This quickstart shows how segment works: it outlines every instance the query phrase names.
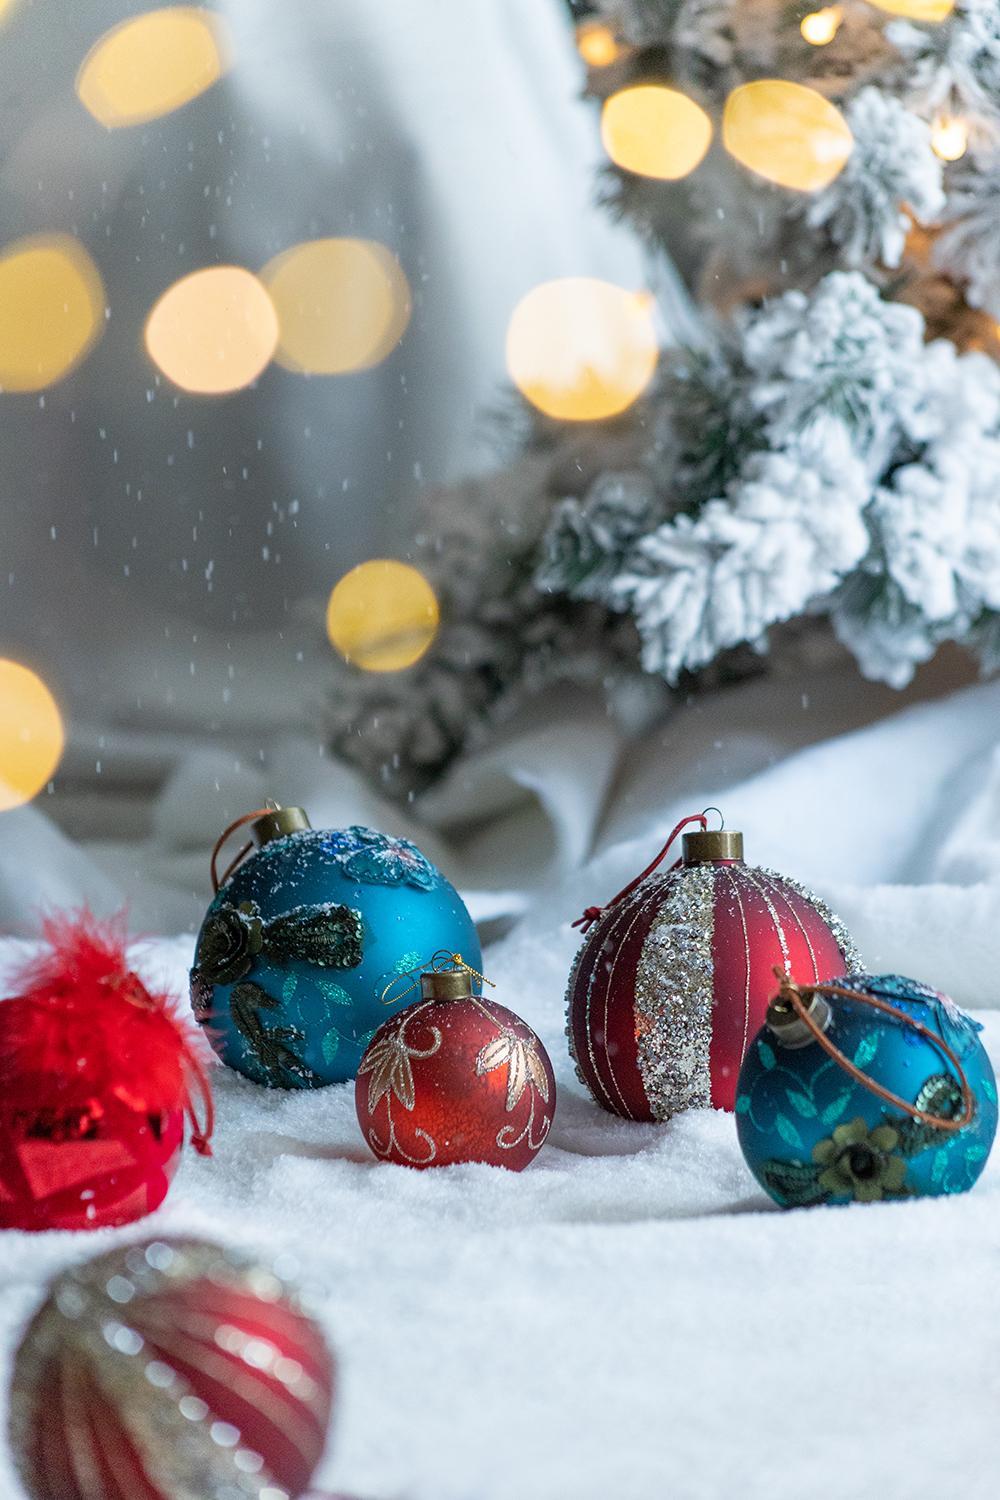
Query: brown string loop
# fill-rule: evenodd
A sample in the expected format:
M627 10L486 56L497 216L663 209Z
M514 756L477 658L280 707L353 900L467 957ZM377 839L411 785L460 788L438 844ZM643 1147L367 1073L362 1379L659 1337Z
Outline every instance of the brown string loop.
M248 842L242 846L220 877L217 872L218 857L223 847L232 834L241 827L277 810L277 803L271 804L243 815L232 822L217 839L212 852L210 866L213 892L217 893L237 867L253 848L253 842Z
M780 982L780 998L791 1005L798 1017L825 1051L850 1076L872 1093L921 1123L940 1130L956 1132L968 1126L975 1118L976 1102L961 1062L951 1047L939 1036L908 1013L879 998L832 983L797 986L788 974L777 965L774 971ZM932 1044L955 1069L963 1100L963 1113L956 1117L940 1116L921 1110L875 1081L848 1058L830 1039L810 1014L804 1001L814 994L843 998L868 1006L900 1021Z

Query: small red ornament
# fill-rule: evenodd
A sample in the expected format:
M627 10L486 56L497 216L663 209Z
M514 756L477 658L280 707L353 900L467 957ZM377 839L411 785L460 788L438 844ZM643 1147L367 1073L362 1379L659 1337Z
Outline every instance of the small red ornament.
M422 999L390 1018L376 1032L363 1057L356 1080L356 1108L362 1131L373 1152L384 1160L420 1168L479 1161L520 1171L533 1160L548 1134L555 1105L555 1083L550 1061L538 1037L520 1018L496 1002L474 994L468 967L429 971L420 977Z
M332 1401L335 1365L321 1333L277 1274L232 1251L197 1241L154 1241L124 1246L59 1275L25 1334L16 1357L11 1392L11 1439L26 1491L33 1500L287 1500L304 1493L322 1454Z
M702 814L682 820L652 864L604 908L589 908L579 922L588 933L571 973L567 998L570 1046L579 1074L597 1102L612 1113L641 1121L664 1120L690 1106L734 1107L739 1069L748 1044L762 1025L773 989L775 965L819 983L862 966L846 929L820 900L787 878L744 864L742 834L731 831L706 832L707 818ZM664 874L654 873L679 832L694 821L702 831L684 835L682 859Z
M124 1224L153 1211L164 1199L183 1144L185 1111L192 1115L192 1145L208 1155L212 1121L211 1092L194 1033L175 1016L168 996L150 991L128 967L122 924L102 924L85 915L45 924L46 949L19 973L16 996L0 1003L0 1228L31 1230L96 1228ZM197 1126L191 1091L200 1092L207 1117L204 1128Z

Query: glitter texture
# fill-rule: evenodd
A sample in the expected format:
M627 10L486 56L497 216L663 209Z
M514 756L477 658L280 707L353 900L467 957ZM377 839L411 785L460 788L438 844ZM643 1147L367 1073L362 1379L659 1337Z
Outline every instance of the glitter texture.
M762 868L760 873L790 889L804 900L813 906L830 930L845 959L845 965L850 972L860 971L864 970L864 963L851 935L843 921L823 900L810 890L787 876Z
M27 1331L17 1354L11 1398L10 1437L27 1493L39 1500L52 1500L54 1483L65 1500L113 1500L104 1476L109 1454L120 1450L123 1436L139 1460L150 1485L167 1500L289 1500L301 1491L278 1479L247 1433L219 1417L175 1365L184 1362L224 1388L251 1414L259 1413L261 1432L278 1425L300 1454L299 1466L311 1473L320 1456L330 1408L332 1365L318 1329L307 1320L293 1295L272 1271L232 1251L196 1241L158 1241L123 1247L61 1274ZM232 1321L244 1315L253 1321L253 1337ZM270 1323L274 1308L275 1344L259 1331ZM97 1423L91 1409L95 1395L106 1415ZM286 1357L289 1346L312 1366Z
M683 870L663 883L664 900L646 941L637 969L635 991L635 1018L640 1076L655 1119L666 1120L682 1109L711 1104L710 1052L714 981L712 950L716 870L711 865L698 865Z

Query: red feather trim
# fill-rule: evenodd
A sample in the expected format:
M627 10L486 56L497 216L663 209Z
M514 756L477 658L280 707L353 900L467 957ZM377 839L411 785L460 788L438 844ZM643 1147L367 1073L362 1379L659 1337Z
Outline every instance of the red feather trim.
M177 1109L186 1109L192 1124L191 1144L207 1155L214 1117L210 1084L193 1029L179 1017L168 993L149 990L127 964L125 923L121 917L102 923L88 912L46 920L43 929L47 947L25 964L16 978L17 994L0 1005L0 1093L5 1105L75 1107L109 1095L140 1114L154 1114ZM200 1095L205 1115L204 1127L198 1123L193 1096Z

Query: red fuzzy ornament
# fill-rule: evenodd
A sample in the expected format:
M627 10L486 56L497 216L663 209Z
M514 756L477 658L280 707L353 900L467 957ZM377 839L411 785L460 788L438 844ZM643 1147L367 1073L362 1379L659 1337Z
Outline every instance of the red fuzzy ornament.
M739 1070L748 1042L761 1027L774 987L774 966L818 982L860 968L860 960L844 927L818 899L787 878L744 864L742 835L730 831L706 832L704 814L683 820L652 864L604 908L589 908L578 924L589 930L570 976L568 999L569 1044L580 1075L598 1103L611 1112L636 1120L664 1120L690 1105L733 1109ZM664 874L654 873L677 835L690 822L701 823L702 832L684 835L684 858Z
M356 1107L360 1126L373 1152L384 1160L420 1168L480 1161L518 1171L527 1166L539 1151L549 1130L555 1106L555 1082L549 1058L535 1033L517 1016L494 1001L472 994L470 972L462 968L425 973L421 978L422 1000L397 1013L377 1030L362 1059L356 1082Z
M26 1491L35 1500L287 1500L304 1493L322 1454L332 1401L335 1367L322 1334L275 1272L226 1249L195 1241L154 1241L122 1247L59 1276L24 1336L16 1358L11 1393L11 1439Z
M166 993L151 992L128 966L123 923L100 923L87 913L45 923L46 949L24 966L16 979L17 994L0 1003L0 1227L31 1230L95 1228L126 1223L152 1211L162 1202L178 1162L186 1111L192 1117L192 1144L203 1154L211 1153L212 1105L209 1082L193 1031L179 1020ZM191 1097L196 1090L204 1103L205 1127L198 1126Z

